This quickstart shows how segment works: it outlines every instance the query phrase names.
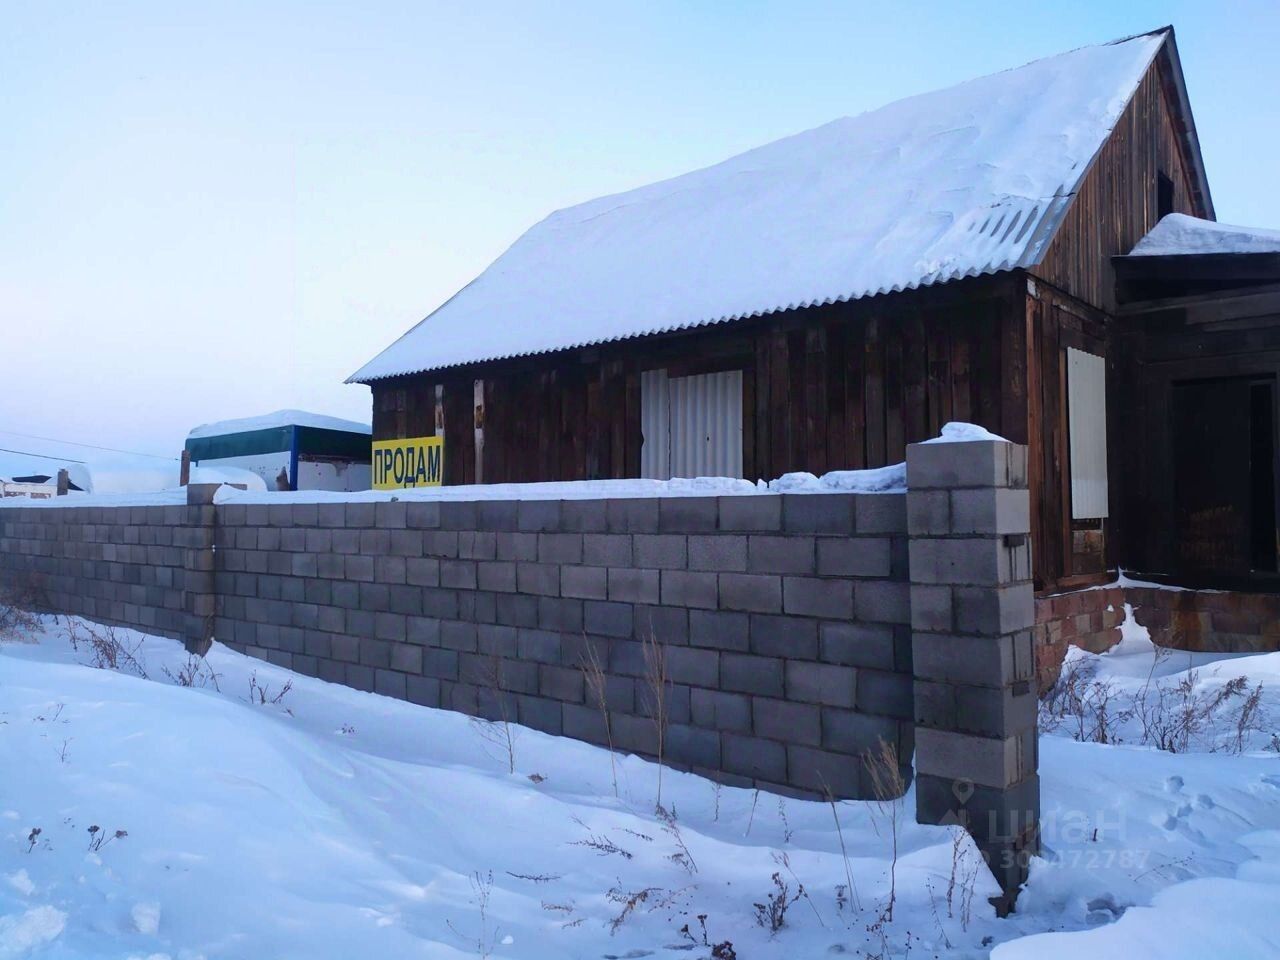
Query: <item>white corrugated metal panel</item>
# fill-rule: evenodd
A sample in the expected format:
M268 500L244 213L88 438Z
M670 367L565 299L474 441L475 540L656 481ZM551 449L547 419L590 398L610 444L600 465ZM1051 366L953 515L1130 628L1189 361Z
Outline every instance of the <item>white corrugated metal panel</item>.
M645 479L670 479L670 434L668 404L668 378L665 370L652 370L641 372L641 418L642 436L641 459L641 477Z
M641 410L643 441L641 456L641 476L647 479L692 478L706 476L742 478L743 417L742 412L742 372L738 370L668 379L665 369L641 373Z
M1104 358L1068 347L1067 358L1069 446L1072 510L1072 519L1095 519L1108 517L1107 449L1106 444L1106 382Z
M669 379L670 441L671 476L687 478L706 476L742 478L742 372L738 370Z
M556 212L528 230L492 266L350 378L358 382L493 359L547 352L919 287L1039 263L1084 175L1167 37L1159 33L1081 49L895 103L776 141L702 170Z

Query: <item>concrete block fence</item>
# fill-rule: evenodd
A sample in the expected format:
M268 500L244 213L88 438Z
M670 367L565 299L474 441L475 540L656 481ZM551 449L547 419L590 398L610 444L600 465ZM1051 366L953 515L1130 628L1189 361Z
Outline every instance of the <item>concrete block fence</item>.
M581 670L590 650L604 667L609 723L615 749L653 756L658 748L646 683L645 642L663 644L668 667L666 761L730 783L805 795L874 796L868 756L888 743L907 782L917 776L920 819L936 822L957 814L984 843L994 835L973 827L976 812L1008 811L1010 790L1035 791L1034 692L1028 700L1032 605L1024 448L995 441L909 447L907 494L800 494L627 499L439 501L418 498L304 503L283 493L269 502L213 503L214 486L189 486L188 505L133 507L0 504L0 575L36 585L47 608L182 639L198 653L212 640L302 673L430 706L514 722L603 745L607 730Z

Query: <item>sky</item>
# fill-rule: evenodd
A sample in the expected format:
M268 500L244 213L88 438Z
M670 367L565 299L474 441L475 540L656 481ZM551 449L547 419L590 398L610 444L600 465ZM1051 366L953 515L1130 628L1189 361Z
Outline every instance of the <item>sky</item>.
M1280 228L1275 166L1280 146L1280 4L1275 2L879 3L407 3L25 4L5 0L0 18L0 448L67 454L66 440L172 457L195 424L295 407L368 422L369 390L342 380L485 268L528 227L556 209L712 164L754 146L901 98L1073 48L1174 24L1219 220Z

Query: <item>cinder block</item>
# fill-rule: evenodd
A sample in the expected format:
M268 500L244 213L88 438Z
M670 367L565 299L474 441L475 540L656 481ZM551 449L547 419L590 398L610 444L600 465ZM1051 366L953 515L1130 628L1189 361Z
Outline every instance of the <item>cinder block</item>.
M925 584L913 583L910 588L911 625L915 630L949 633L954 629L953 587L949 585ZM984 595L986 590L982 588Z
M580 633L584 627L584 606L582 600L543 596L537 598L538 608L538 624L540 628L565 633Z
M719 681L719 655L716 651L690 647L676 647L666 647L664 654L669 674L673 682L697 687L716 688Z
M1034 674L1034 662L1030 656L1016 657L1015 652L1021 637L1023 650L1029 651L1031 633L995 637L976 637L915 632L913 636L913 667L916 678L992 687L1002 687L1020 680L1029 680Z
M441 558L456 558L458 554L459 536L456 530L423 531L423 555Z
M479 654L511 658L518 657L517 638L517 628L509 626L496 624L477 624L477 646Z
M750 733L752 724L751 709L751 699L748 695L694 687L691 691L691 716L693 724L712 730Z
M406 584L406 561L404 557L388 556L379 556L374 558L375 578L379 583L388 584Z
M854 529L853 507L854 501L852 496L847 494L783 494L782 498L782 527L786 532L837 535L850 535Z
M777 536L756 535L749 538L748 547L748 571L755 573L768 573L810 575L816 571L816 550L814 537L803 535Z
M913 537L930 536L946 536L952 532L950 491L944 489L913 489L906 494L907 512L907 526L909 535Z
M632 606L627 603L584 600L584 626L587 633L627 639L632 636L634 627Z
M857 620L864 622L910 624L910 583L886 580L858 581L854 589L854 615Z
M476 624L464 621L452 620L441 620L440 625L440 634L439 643L443 648L456 651L473 653L477 651L478 645L477 632L478 628Z
M422 647L405 643L394 643L391 648L391 657L390 661L391 669L405 673L420 674L422 667Z
M581 563L583 559L583 539L581 534L567 533L539 533L538 538L538 560L547 563L561 563L574 564Z
M560 566L553 564L522 562L517 564L517 589L522 593L540 595L560 595Z
M517 709L516 716L520 724L556 736L563 735L563 705L559 701L537 696L519 695L517 699Z
M774 575L724 573L718 575L719 586L718 601L720 607L729 610L767 613L782 612L782 579ZM689 574L693 576L712 576L709 574Z
M1013 449L1016 445L1001 441L971 441L954 443L925 443L909 444L907 448L907 482L909 490L970 487L1010 487L1010 463Z
M687 533L713 531L717 529L719 511L716 497L662 497L658 499L659 525L659 532Z
M742 535L720 534L688 536L688 567L692 570L705 570L743 572L747 571L747 537Z
M637 604L633 606L633 636L639 639L656 638L658 642L668 645L686 646L689 642L689 628L688 623L690 610L682 607L671 607L655 605Z
M477 529L492 532L510 532L518 529L518 500L483 500L476 503L475 514Z
M671 605L715 609L718 605L717 575L709 572L697 572L674 570L662 570L660 579L661 593L661 603Z
M466 590L474 590L477 586L477 570L475 561L443 559L439 561L440 586L444 588Z
M659 526L659 498L636 498L634 499L611 499L606 502L606 519L608 531L615 533L657 533Z
M791 743L787 748L788 766L786 783L825 795L829 792L833 798L861 799L868 796L860 761L843 754Z
M854 622L825 622L820 625L820 646L819 657L824 662L849 666L889 670L895 669L895 651L894 628L887 624L874 624Z
M896 745L899 727L897 720L887 717L870 715L854 711L826 707L821 710L823 732L822 745L826 749L848 755L863 764L868 755L875 756L881 748L881 743Z
M836 665L791 660L786 663L786 695L789 700L827 705L852 709L856 706L857 672L855 668Z
M738 612L698 610L689 610L689 641L691 645L721 650L745 652L749 649L749 623L747 614Z
M390 641L366 638L361 638L359 646L359 663L365 666L387 668L390 662Z
M786 613L804 616L824 617L834 619L849 619L853 614L853 585L845 579L821 579L789 576L783 578L783 608Z
M916 679L913 684L913 707L914 719L917 725L945 729L957 729L957 699L956 695L959 685L944 681L935 681Z
M583 539L583 562L588 565L601 567L628 566L633 564L632 536L620 534L584 534ZM637 563L638 566L648 566L642 563Z
M517 525L519 530L525 532L554 532L560 529L560 502L556 500L519 500Z
M457 681L460 676L459 652L451 650L429 647L424 647L422 675L435 678L441 681Z
M402 501L383 501L375 503L375 527L391 530L403 530L407 524L406 503Z
M603 532L607 530L607 518L606 501L598 499L584 499L580 500L561 500L561 529L567 532L588 533Z
M543 663L538 666L538 691L541 696L560 702L580 703L584 702L584 677L580 670Z
M754 697L752 701L753 733L758 736L790 743L797 743L815 746L820 745L822 729L819 706L761 697Z
M914 716L913 678L911 674L877 670L860 669L857 673L857 692L856 705L858 710L867 714L885 716L909 720Z
M818 621L798 616L784 616L760 614L751 614L750 619L750 648L753 653L766 656L811 660L816 658L818 650Z
M742 496L727 496L719 498L719 529L723 531L739 531L743 532L764 531L776 531L781 529L781 497L773 494L755 494Z
M423 555L423 547L424 537L422 532L418 530L396 529L390 531L389 553L393 555L403 557L417 557Z
M1033 591L1030 581L1001 587L955 587L955 632L992 635L1010 633L1031 628L1035 622L1035 604ZM913 605L916 591L913 587Z
M684 569L687 565L687 539L684 535L670 534L638 534L631 538L634 565L641 568L664 569Z
M438 708L441 701L440 682L437 678L417 676L409 676L407 680L406 699L413 703L427 707Z
M478 526L478 507L475 501L438 501L441 529L446 531L475 530Z
M655 570L628 568L609 568L608 573L608 596L610 600L632 603L655 604L659 602L660 590L659 571Z
M409 585L434 587L439 586L440 581L439 577L440 561L433 557L412 557L405 560L406 581Z
M518 594L496 594L496 621L501 624L519 627L533 627L537 625L538 614L537 597L524 595Z
M495 558L502 561L537 561L537 535L533 533L519 533L497 532L495 536Z
M667 726L664 744L664 760L683 767L699 767L714 768L720 765L720 735L715 731L696 727L681 723L674 723Z
M587 566L562 566L561 571L561 592L563 596L584 599L607 599L607 570L601 567ZM512 589L514 589L514 573L512 579Z
M440 503L436 501L408 501L406 505L406 526L412 530L438 529L440 525ZM438 684L436 694L438 700Z
M777 658L738 654L725 652L720 655L720 666L721 688L726 691L776 697L784 696L784 674L783 661Z
M787 781L787 763L786 748L779 742L727 732L721 735L722 765L727 772L734 773L760 780L781 783Z
M1003 789L1007 788L1035 772L1035 742L1022 735L1000 740L926 727L918 727L915 734L917 770L920 774Z
M392 641L404 641L406 637L406 619L404 615L387 612L375 614L375 635L378 639Z
M1030 504L1028 489L983 488L979 489L959 489L950 491L951 515L951 532L955 534L1028 534L1030 530Z
M998 689L965 685L955 685L957 709L956 722L950 729L979 736L1003 739L1015 737L1029 730L1034 730L1037 722L1037 697L1029 681Z

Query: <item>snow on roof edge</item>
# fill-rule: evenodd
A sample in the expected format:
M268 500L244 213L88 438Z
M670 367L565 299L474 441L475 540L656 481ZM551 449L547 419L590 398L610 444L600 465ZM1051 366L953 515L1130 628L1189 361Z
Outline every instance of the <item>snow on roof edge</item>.
M187 439L197 439L292 426L296 426L363 434L371 434L371 427L363 423L295 409L282 409L263 415L223 420L197 425L187 434Z
M420 365L409 364L387 372L388 364L379 362L482 279L529 235L561 215L716 169L757 151L814 132L841 120L790 136L690 173L593 199L552 212L518 237L493 263L345 379L344 384L370 384L382 380L523 357L536 356L761 317L792 310L853 301L945 284L970 277L992 276L1035 265L1042 260L1083 183L1146 74L1174 35L1169 25L1094 45L1086 45L961 82L955 85L890 102L846 120L873 114L893 107L1091 49L1113 47L1147 38L1157 38L1133 80L1118 89L1119 108L1102 126L1104 133L1082 163L1075 167L1053 193L1019 198L1042 205L1042 212L1032 211L1017 234L1022 250L1006 250L1012 257L948 272L925 273L909 281L854 288L836 296L820 296L788 303L766 301L764 305L732 313L704 316L590 338L580 338L540 348L474 354L470 357Z

